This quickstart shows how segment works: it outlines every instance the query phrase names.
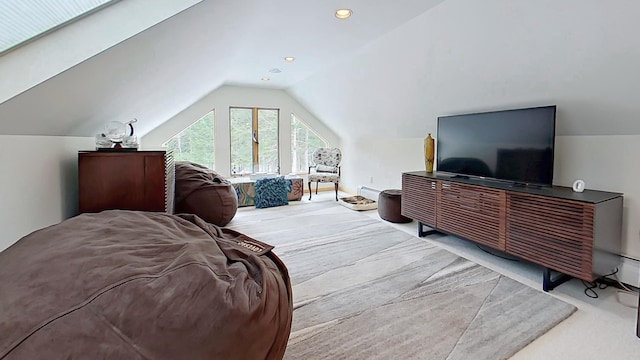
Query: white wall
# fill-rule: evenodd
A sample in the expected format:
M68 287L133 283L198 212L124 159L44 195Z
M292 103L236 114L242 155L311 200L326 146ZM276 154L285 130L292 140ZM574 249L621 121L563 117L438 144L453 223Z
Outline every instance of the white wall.
M11 245L22 237L40 228L55 224L78 213L77 156L78 150L89 150L95 147L94 138L29 136L14 136L0 135L0 164L2 164L2 176L0 176L0 198L2 202L0 209L0 251Z
M380 190L389 189L401 189L401 180L402 172L424 170L423 138L385 138L381 136L365 138L361 137L345 140L343 146L345 154L342 167L342 180L347 188L354 189L361 185Z
M329 146L340 146L340 140L336 135L314 116L282 90L265 89L230 86L223 86L197 102L173 118L169 120L146 135L140 140L143 147L159 147L166 141L190 125L212 109L215 110L214 126L215 156L215 170L224 177L230 176L230 135L229 106L277 108L280 110L279 129L281 169L281 174L287 174L291 172L291 129L290 125L292 113L302 120L329 142Z

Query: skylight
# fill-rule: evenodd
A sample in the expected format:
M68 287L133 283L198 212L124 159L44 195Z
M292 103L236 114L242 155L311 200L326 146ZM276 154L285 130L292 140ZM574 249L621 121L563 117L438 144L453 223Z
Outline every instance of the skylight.
M20 46L29 41L44 35L49 32L68 24L82 17L120 0L1 0L0 5L0 55Z

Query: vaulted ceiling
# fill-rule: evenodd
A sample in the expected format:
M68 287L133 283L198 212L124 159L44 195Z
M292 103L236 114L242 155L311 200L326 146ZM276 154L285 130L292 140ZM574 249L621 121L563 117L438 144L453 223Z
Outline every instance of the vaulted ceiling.
M61 68L21 89L13 79L18 75L38 73L41 67L78 52L80 47L60 40L41 52L30 50L55 35L48 36L0 58L0 94L10 94L0 98L0 134L92 136L108 121L139 119L136 129L142 136L225 84L283 89L342 137L353 136L411 138L435 131L436 116L466 112L558 104L558 135L640 135L640 110L636 104L640 56L640 37L635 36L640 2L627 0L548 0L526 1L486 0L333 0L311 1L289 0L125 0L84 19L75 27L80 33L98 23L115 33L137 28L140 32L110 46L97 47L95 55ZM174 15L150 27L140 25L151 16L176 3L183 3ZM345 7L354 10L349 20L335 19L334 10ZM17 67L7 65L14 57L31 52ZM122 16L100 18L120 10ZM286 63L285 56L294 56L297 61Z
M253 0L204 0L169 18L76 64L68 60L68 67L25 89L17 88L0 104L0 134L83 136L92 136L109 120L127 121L134 117L140 120L136 126L138 133L144 134L184 109L223 84L286 89L317 72L330 67L386 33L435 6L443 0L399 0L395 1L347 0L300 1L296 0L257 1ZM24 62L22 72L37 71L47 60L65 56L71 49L59 42L55 49L35 54ZM135 0L126 0L112 6L108 11L130 11L132 5L149 6L149 11L162 4ZM342 7L353 8L354 16L346 20L338 20L333 13ZM99 12L83 19L77 27L81 33L83 27L102 20ZM115 31L139 20L123 18L110 23ZM30 47L52 40L46 36L14 52L28 52ZM0 57L0 70L7 71L4 60ZM283 60L288 55L297 59L290 63Z

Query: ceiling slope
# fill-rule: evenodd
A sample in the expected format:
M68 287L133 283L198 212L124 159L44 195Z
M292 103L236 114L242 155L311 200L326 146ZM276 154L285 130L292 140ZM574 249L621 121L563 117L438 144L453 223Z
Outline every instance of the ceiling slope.
M356 50L438 4L444 0L400 0L392 2L379 0L321 1L276 0L267 2L247 0L205 0L200 3L0 104L0 134L92 136L101 130L104 123L111 120L127 121L134 117L139 119L136 129L142 135L179 113L223 84L284 89L348 57ZM332 13L342 6L352 7L355 16L345 21L337 20ZM294 63L284 63L284 56L296 56ZM269 75L272 81L264 82L259 79ZM279 68L281 73L269 73L272 68Z
M290 87L286 91L343 138L419 138L436 132L436 118L441 115L554 104L558 106L556 131L558 135L640 135L640 108L637 104L640 56L640 37L634 36L637 27L636 14L640 13L640 2L616 1L616 5L595 0L554 0L508 2L497 0L481 1L461 0L444 2L432 10L419 16L360 49L353 56Z
M0 103L54 76L156 24L203 0L129 0L115 3L58 29L34 41L28 43L0 56Z

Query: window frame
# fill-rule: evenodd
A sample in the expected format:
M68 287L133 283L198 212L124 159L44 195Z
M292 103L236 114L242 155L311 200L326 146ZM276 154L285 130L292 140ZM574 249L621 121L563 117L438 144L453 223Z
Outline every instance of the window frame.
M244 177L256 174L255 169L260 167L259 156L259 141L260 137L259 128L259 114L260 110L269 110L277 112L276 121L277 126L276 131L277 157L277 174L281 173L282 166L281 161L280 120L281 109L274 107L260 107L238 106L229 106L229 172L231 177ZM233 151L232 118L231 112L232 113L233 109L238 109L251 110L252 112L251 130L252 142L252 168L250 173L234 173L233 166Z
M216 143L215 139L216 135L216 110L217 109L213 108L189 124L181 130L164 141L162 142L161 146L168 149L170 148L167 145L171 140L182 134L187 131L193 126L197 123L202 120L210 114L211 114L212 118L212 150L213 148L212 157L212 163L211 169L215 171L216 163ZM207 164L201 164L206 166ZM174 158L175 160L175 153Z
M295 120L301 123L310 131L316 136L323 142L325 147L331 147L331 144L328 139L321 135L315 128L305 121L299 116L292 111L289 126L290 124L290 136L293 137L293 127L291 123ZM291 141L290 149L291 155L291 173L299 175L306 174L308 173L309 162L307 162L307 169L302 169L298 171L293 169L294 163L294 151L295 145L293 141Z

